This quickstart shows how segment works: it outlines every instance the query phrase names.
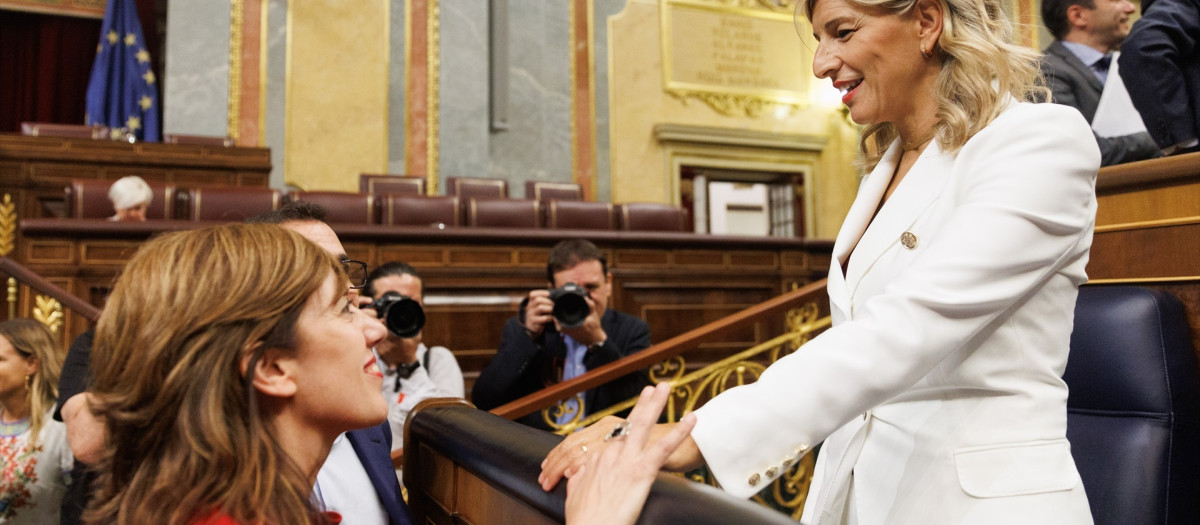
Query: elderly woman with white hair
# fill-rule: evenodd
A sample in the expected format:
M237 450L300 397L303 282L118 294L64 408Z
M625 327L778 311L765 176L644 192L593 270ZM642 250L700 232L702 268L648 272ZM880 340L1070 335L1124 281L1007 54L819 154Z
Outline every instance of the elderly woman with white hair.
M149 185L141 178L137 176L126 176L113 183L109 190L108 196L114 207L116 214L108 219L112 221L145 221L147 210L153 198L153 193Z

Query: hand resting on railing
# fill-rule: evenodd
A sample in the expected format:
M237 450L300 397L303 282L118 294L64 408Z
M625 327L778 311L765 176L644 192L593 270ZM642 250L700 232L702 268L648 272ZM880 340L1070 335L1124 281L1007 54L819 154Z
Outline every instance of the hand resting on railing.
M543 473L538 479L545 489L549 480L546 474L548 465L553 469L567 464L564 473L568 479L565 518L569 525L601 524L606 525L633 524L639 515L658 472L675 451L689 442L688 436L695 423L695 415L685 415L678 424L655 425L670 394L670 384L661 383L644 389L628 420L610 417L566 439L554 449L543 463ZM693 442L691 449L696 450Z

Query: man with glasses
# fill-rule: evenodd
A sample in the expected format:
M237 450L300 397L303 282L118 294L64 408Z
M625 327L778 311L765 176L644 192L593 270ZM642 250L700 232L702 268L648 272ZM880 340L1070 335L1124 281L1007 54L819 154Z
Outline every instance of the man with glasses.
M381 425L347 432L336 439L324 464L318 474L312 497L322 509L339 513L344 523L406 525L413 523L413 519L401 495L401 491L390 457L393 438L388 422L384 421ZM322 207L303 201L288 203L276 211L261 214L246 222L275 224L300 234L335 256L342 262L350 280L348 292L354 303L359 291L366 283L367 272L366 263L349 259L335 232L326 224L327 216Z

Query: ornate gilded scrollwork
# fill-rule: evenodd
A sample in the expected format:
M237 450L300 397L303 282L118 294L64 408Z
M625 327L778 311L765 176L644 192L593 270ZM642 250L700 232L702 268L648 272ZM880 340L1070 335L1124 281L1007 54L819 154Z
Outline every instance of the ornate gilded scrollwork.
M10 194L5 193L0 204L0 256L7 256L15 249L16 227L17 223L15 205Z
M542 410L543 419L552 431L563 434L567 433L581 426L582 415L587 412L584 408L584 399L582 393L561 401L557 404ZM564 416L570 416L564 420Z
M656 384L660 382L672 382L676 381L682 377L686 367L686 363L682 356L675 356L666 360L651 367L648 372L651 382Z
M17 279L11 277L7 279L7 292L6 301L8 305L8 315L10 320L16 318L16 306L18 297L17 293L18 287Z
M667 93L686 104L692 97L701 100L717 112L727 116L756 118L765 114L769 111L782 110L785 116L789 116L802 107L800 105L774 101L756 95L739 95L675 89L668 89Z
M829 317L820 317L820 310L814 302L786 312L786 333L690 373L686 373L685 360L679 355L651 367L649 374L652 382L669 382L673 390L666 409L667 421L674 421L730 388L756 381L769 364L794 351L832 323ZM761 504L799 518L807 495L814 463L814 455L810 453L801 458L795 466L753 498ZM546 422L560 434L565 434L633 406L637 399L631 399L581 418L576 413L570 422L562 426L556 423L557 417L567 409L564 402L543 411ZM716 486L710 474L704 468L686 474L687 479Z
M62 305L56 300L50 297L41 295L35 296L35 307L33 311L33 315L34 319L41 323L54 334L58 334L63 324L64 313Z

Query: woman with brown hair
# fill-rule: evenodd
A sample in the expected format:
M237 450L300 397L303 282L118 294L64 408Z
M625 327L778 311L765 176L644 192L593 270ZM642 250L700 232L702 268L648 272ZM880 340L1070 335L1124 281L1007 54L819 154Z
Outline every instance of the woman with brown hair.
M61 356L51 333L38 322L28 319L15 319L0 322L0 438L0 524L58 523L60 506L73 461L67 442L64 425L50 417L56 398Z
M310 495L318 471L339 433L381 423L386 416L380 375L370 348L383 336L383 328L348 302L347 278L338 260L298 234L273 225L235 224L169 234L150 241L131 260L117 282L99 322L93 351L95 371L93 411L105 422L108 438L99 469L98 491L85 517L91 523L233 524L292 524L338 522L312 505Z

